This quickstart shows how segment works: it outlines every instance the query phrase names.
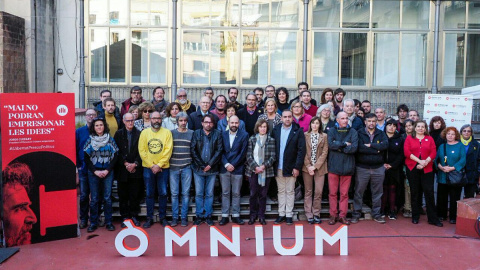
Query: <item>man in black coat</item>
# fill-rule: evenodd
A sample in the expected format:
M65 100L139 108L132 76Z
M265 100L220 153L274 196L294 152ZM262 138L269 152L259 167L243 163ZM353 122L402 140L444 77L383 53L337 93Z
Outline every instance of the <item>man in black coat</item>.
M123 117L124 128L117 131L114 136L114 139L119 149L118 159L115 173L118 183L118 191L120 203L120 213L123 219L132 219L132 220L136 226L140 226L138 219L139 195L141 187L143 187L142 174L143 176L142 161L140 155L139 156L138 144L140 133L134 126L134 116L130 113L126 113ZM122 223L122 229L126 226Z
M263 109L258 107L257 104L257 99L256 95L252 92L246 95L246 106L242 108L237 112L237 116L245 123L245 129L249 135L250 136L254 135L254 128L259 116L263 113Z
M361 215L361 211L363 203L363 195L369 182L372 196L372 216L375 221L381 223L386 223L380 212L381 208L381 198L383 194L383 184L385 176L385 165L384 153L388 148L388 138L384 132L376 128L377 118L375 114L370 113L365 116L365 123L366 127L358 130L358 151L356 155L356 171L354 205L354 211L352 215L351 223L357 223Z
M202 96L200 100L200 109L195 112L191 114L189 114L188 123L188 129L195 131L203 128L202 125L202 120L205 115L212 115L212 116L214 120L213 126L215 130L217 128L217 124L219 120L218 116L214 114L209 111L211 100L208 96Z
M300 175L306 153L306 146L304 132L296 123L293 123L293 113L290 111L282 111L282 125L277 125L274 129L272 136L275 140L276 144L276 155L278 158L275 165L276 171L276 178L278 189L278 206L279 217L276 219L275 224L279 224L285 221L289 225L293 224L293 210L295 195L295 187L296 177Z

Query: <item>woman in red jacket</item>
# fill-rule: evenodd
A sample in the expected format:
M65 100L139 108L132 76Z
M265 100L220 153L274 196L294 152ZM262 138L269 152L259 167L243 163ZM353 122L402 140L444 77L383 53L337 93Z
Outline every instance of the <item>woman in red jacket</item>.
M409 177L411 193L412 215L412 223L418 224L420 215L420 209L422 201L422 194L420 191L420 186L422 189L425 196L426 206L427 211L428 223L440 227L444 226L443 225L437 216L434 195L434 176L432 167L436 154L436 146L433 138L429 135L426 122L422 120L420 120L414 123L414 130L411 136L407 136L404 146L405 161L410 177Z

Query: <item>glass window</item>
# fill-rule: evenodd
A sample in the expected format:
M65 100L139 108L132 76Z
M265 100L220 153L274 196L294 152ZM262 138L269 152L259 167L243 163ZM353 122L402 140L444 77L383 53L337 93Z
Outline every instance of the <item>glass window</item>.
M299 0L273 0L272 3L272 10L271 15L272 27L297 27L298 23Z
M480 29L480 1L471 1L469 2L468 11L468 28L473 29Z
M318 32L314 34L314 55L313 64L311 72L313 73L313 85L338 85L338 67L339 45L339 33L328 33Z
M268 85L268 78L269 38L267 32L250 32L246 31L242 33L242 42L243 48L241 56L242 58L242 66L241 75L243 84L253 84Z
M237 84L237 72L238 68L237 57L238 50L237 49L237 33L233 31L213 31L212 34L212 44L211 49L212 53L211 58L211 84Z
M238 25L239 19L239 0L212 0L211 5L211 26L227 26Z
M108 8L108 1L102 0L90 0L89 3L89 24L96 25L102 25L109 24L108 16L107 12Z
M210 0L182 0L182 21L183 25L190 26L209 26L210 16Z
M425 86L426 74L427 45L427 34L402 34L401 64L400 85L403 86Z
M374 0L373 3L372 28L399 28L400 18L400 1L382 0Z
M430 1L423 1L413 0L411 1L403 1L402 28L415 29L429 29Z
M296 43L297 41L295 32L270 32L270 79L269 83L276 85L292 85L296 84L296 69L297 65L296 60Z
M109 33L107 28L94 28L90 30L90 52L91 82L107 82L107 62L108 38Z
M378 86L398 86L398 58L399 38L399 34L383 33L376 33L374 37L375 37L374 65L374 70L373 85Z
M164 30L151 30L150 33L150 40L149 38L150 46L150 64L149 68L150 72L150 83L166 83L166 76L167 70L166 66L167 60L167 32Z
M313 27L323 27L338 28L340 25L340 0L333 0L329 1L313 1L313 8L312 23Z
M139 83L148 83L148 30L143 31L132 31L131 46L131 60L132 58L131 70L132 82Z
M110 82L125 82L125 75L126 63L125 59L126 51L126 37L127 33L125 29L111 28L110 31L110 35L109 68L109 72Z
M464 50L465 34L445 34L445 48L444 71L444 86L452 86L463 87L464 60Z
M183 35L183 83L202 84L209 84L209 62L210 46L209 33L205 31L195 32L197 31L185 31Z
M480 85L480 65L477 63L480 58L480 34L468 34L467 52L466 61L466 87Z
M341 77L341 85L366 85L366 74L367 52L367 33L342 33Z
M343 7L343 28L369 28L370 10L370 0L344 0Z
M109 19L110 25L126 25L128 22L128 16L129 18L128 9L128 0L110 0Z
M159 0L131 0L131 4L130 17L132 26L146 26L150 25L159 26L168 26L168 2Z
M251 27L269 27L269 9L270 0L243 0L242 3L242 26Z
M466 6L466 1L445 1L441 3L444 5L445 16L444 23L444 28L449 29L461 29L465 28Z

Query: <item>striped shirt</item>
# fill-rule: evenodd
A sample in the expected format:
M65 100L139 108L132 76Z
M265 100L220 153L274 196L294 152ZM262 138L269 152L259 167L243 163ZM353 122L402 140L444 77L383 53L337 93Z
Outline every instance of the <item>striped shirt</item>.
M185 132L180 132L176 129L172 130L173 144L173 152L170 161L170 170L178 170L186 167L190 165L192 160L190 152L190 144L193 134L193 130L188 130Z

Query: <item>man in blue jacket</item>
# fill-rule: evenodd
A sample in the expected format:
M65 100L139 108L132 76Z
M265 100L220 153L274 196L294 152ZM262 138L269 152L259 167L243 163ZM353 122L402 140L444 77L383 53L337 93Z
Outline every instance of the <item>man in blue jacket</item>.
M232 213L232 222L242 226L244 222L240 217L240 193L241 189L248 142L248 132L239 129L239 119L236 115L232 115L228 121L229 129L230 130L222 132L223 144L222 165L220 169L220 178L222 189L222 218L219 225L226 225L229 221L229 214ZM232 193L232 199L230 205L230 193Z
M363 196L369 182L371 184L372 204L372 215L375 221L381 223L385 223L385 218L380 214L381 204L381 198L383 194L383 184L385 176L385 166L384 153L388 148L388 138L385 133L376 127L377 121L376 114L370 113L365 116L365 123L366 127L358 130L358 151L356 157L356 171L354 203L354 211L352 215L351 223L357 223L361 215L361 211L363 203Z

